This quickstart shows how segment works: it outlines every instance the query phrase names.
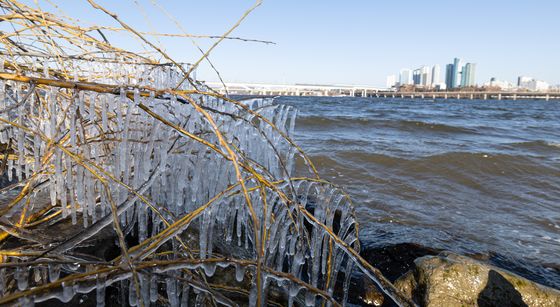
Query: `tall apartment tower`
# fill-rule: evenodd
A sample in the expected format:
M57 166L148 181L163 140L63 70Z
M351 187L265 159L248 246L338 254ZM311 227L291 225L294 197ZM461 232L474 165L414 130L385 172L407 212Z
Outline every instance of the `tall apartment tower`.
M437 64L432 67L432 77L431 84L434 86L440 83L440 66Z
M463 67L462 60L459 58L455 58L454 60L453 67L453 71L452 88L456 88L460 86L461 85L462 71Z
M412 71L409 69L401 69L399 76L399 83L401 86L404 85L409 85L413 84Z
M427 86L431 86L432 82L432 75L431 77L432 69L428 66L423 66L420 68L420 85Z
M453 88L453 64L447 64L446 67L446 73L445 78L446 88L449 89Z
M474 63L467 63L464 67L462 72L461 87L465 87L474 86L475 84L475 78L476 64Z
M422 74L421 69L415 69L413 72L413 84L416 85L421 85Z

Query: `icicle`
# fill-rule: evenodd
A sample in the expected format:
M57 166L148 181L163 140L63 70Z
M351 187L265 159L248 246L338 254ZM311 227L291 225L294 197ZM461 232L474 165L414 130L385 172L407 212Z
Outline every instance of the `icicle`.
M64 180L62 172L62 154L61 150L57 148L55 151L55 158L54 156L55 163L55 175L56 195L61 202L61 208L63 218L67 217L68 213L66 206L66 196L64 184Z
M46 58L43 62L43 70L44 76L46 79L50 78L49 73L49 64L47 59Z
M8 165L7 169L8 173L8 181L12 181L13 171L14 164L13 160L8 159Z
M66 176L66 180L67 188L69 192L69 199L71 207L70 209L71 211L71 215L72 223L74 226L77 222L77 210L76 206L77 206L74 196L75 191L74 190L74 185L75 181L74 179L71 158L67 157L66 162L66 169L67 171Z
M25 133L23 129L18 129L17 133L18 133L17 149L18 153L18 166L16 172L18 180L20 182L23 178L23 168L26 163L25 162L25 143L24 145L25 137ZM21 125L25 126L24 119L24 110L23 105L18 108L19 117L18 122Z
M20 291L23 291L27 289L28 285L28 279L29 271L28 267L17 266L14 276L17 282L17 286Z
M139 284L142 302L145 306L149 306L150 298L149 288L148 288L150 283L149 276L146 274L139 274Z
M105 282L105 278L101 276L97 275L96 286L96 303L97 301L96 307L104 307L105 305L105 291L106 287Z
M181 297L181 301L180 306L183 307L188 307L189 305L189 294L190 286L189 288L188 284L184 284L182 291Z
M34 159L34 172L38 172L40 168L41 163L40 158L40 149L41 139L39 135L37 133L34 137L34 145L33 149Z
M258 293L256 285L252 285L252 286L249 293L249 306L257 306L257 296L258 298L257 291Z
M127 111L123 129L123 140L121 143L121 150L120 154L121 160L120 159L121 166L121 170L125 171L124 172L123 182L129 183L130 169L129 141L128 140L130 136L129 131L130 124L132 116L133 108L130 104L127 107Z
M216 264L212 262L207 262L203 263L203 268L205 272L206 276L211 277L213 276L216 270Z
M80 91L79 93L78 91L78 109L82 117L85 117L86 113L85 105L85 101L84 95L85 95L84 91Z
M56 264L49 264L48 267L48 273L50 282L54 282L57 281L60 275L60 265Z
M316 295L313 293L309 291L307 291L305 295L305 305L308 306L315 306L316 300Z
M32 279L35 284L37 284L41 283L42 279L41 272L43 268L42 267L38 267L33 269L32 270L33 274L32 272L33 277Z
M94 91L90 96L89 99L89 104L90 102L88 114L89 116L89 120L93 123L95 120L95 107L97 95Z
M238 282L242 282L244 278L245 274L245 267L244 267L241 265L236 264L235 266L236 272L236 279Z
M6 269L4 268L0 268L0 297L5 295L6 293ZM2 260L1 257L0 260Z
M175 307L179 306L179 302L178 297L179 293L177 291L177 286L176 281L173 277L170 277L166 278L166 287L167 297L169 301L169 303L171 307Z
M108 98L107 96L104 96L100 97L101 110L102 122L102 128L104 132L107 132L108 128L108 121L107 110Z
M51 89L48 99L49 99L50 124L49 125L50 129L49 130L49 137L54 141L56 136L57 130L56 132L57 126L57 106L56 91L53 89Z
M62 282L62 287L63 291L62 292L62 296L60 299L63 303L67 303L73 298L74 294L74 289L73 285L69 285L65 282Z
M73 149L75 149L77 145L77 134L76 121L77 103L78 103L77 99L75 99L70 108L69 116L70 124L70 143Z
M129 289L128 293L129 295L128 299L129 303L129 306L137 306L139 302L138 302L136 290L135 283L131 281L129 284Z
M149 290L150 296L150 301L153 303L157 301L158 297L158 288L157 282L156 275L151 275L150 278L150 286Z

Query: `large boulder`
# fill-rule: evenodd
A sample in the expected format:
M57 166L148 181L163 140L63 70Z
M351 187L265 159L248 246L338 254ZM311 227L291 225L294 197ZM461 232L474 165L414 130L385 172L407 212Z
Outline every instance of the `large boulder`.
M416 259L414 268L398 279L395 283L396 287L420 306L560 306L560 291L537 284L517 275L460 255L445 252L435 256L427 256Z

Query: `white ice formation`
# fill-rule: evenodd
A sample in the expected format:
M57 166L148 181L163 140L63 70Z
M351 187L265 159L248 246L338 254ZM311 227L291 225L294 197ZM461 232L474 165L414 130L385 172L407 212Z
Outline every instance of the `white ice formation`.
M175 88L181 76L168 66L130 65L69 60L68 66L80 68L72 79L83 84L88 81L118 86L111 92L30 81L0 80L0 149L10 148L4 151L6 173L14 183L3 188L2 229L6 231L18 222L21 215L26 219L39 212L40 216L29 220L30 225L44 216L55 215L42 225L61 224L72 229L74 236L54 241L26 237L25 233L33 231L32 225L20 237L25 244L18 248L20 254L4 255L0 270L0 297L28 306L54 297L65 303L77 298L78 293L87 293L100 307L105 305L108 287L118 288L120 304L131 306L165 304L172 306L205 305L211 302L233 306L241 301L266 306L270 300L289 305L334 305L345 302L350 274L354 261L345 249L358 247L356 222L349 199L329 184L317 179L293 178L295 160L306 160L288 139L293 136L296 114L294 107L276 104L272 99L250 99L235 103L213 95L188 92L178 97L157 90ZM128 243L128 257L117 248L121 255L107 263L74 251L109 227L118 229L128 237L135 237L138 243ZM27 76L52 79L48 61L32 60L38 65ZM193 90L192 86L185 82L177 91ZM14 197L26 188L28 193L19 200ZM335 234L347 247L334 240ZM224 279L232 289L224 288ZM335 294L335 289L345 290Z

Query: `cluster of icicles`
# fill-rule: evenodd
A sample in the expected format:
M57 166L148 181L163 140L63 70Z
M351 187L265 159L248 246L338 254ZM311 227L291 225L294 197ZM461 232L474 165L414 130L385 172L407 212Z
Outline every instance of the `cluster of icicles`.
M83 242L42 242L44 250L34 245L23 251L48 252L39 257L4 256L4 266L0 266L0 296L5 297L43 286L43 290L18 298L19 304L28 305L54 298L68 303L80 292L97 298L97 306L105 306L107 287L115 287L128 305L168 304L172 306L205 305L211 301L225 305L233 305L242 299L224 289L224 285L245 290L244 299L253 307L260 297L262 306L270 300L291 305L332 305L335 288L347 289L353 262L324 229L312 223L301 213L300 208L306 208L314 217L350 246L357 247L357 231L352 207L348 199L336 189L320 181L292 178L298 151L284 136L293 136L296 112L292 107L275 104L272 99L250 99L242 102L251 112L228 101L209 96L191 95L212 117L227 142L236 151L250 200L251 207L239 184L233 162L209 147L223 148L209 121L189 103L177 97L143 97L135 90L132 100L123 87L119 95L48 87L12 81L0 81L0 146L10 145L13 153L7 161L7 175L18 183L11 194L32 179L35 188L31 195L13 206L4 217L12 220L19 217L24 206L35 212L50 206L62 213L52 223L66 223L84 238L92 239L103 229L113 226L112 210L116 209L120 225L125 234L137 237L139 246L129 250L138 281L125 262L110 268L81 258L71 252ZM160 88L177 84L177 78L168 73L168 68L151 68ZM162 122L142 110L141 104L168 121ZM145 75L144 71L127 68L127 74ZM338 295L339 302L346 301L347 290ZM261 238L261 250L257 249L255 238ZM257 258L262 265L257 279ZM252 216L256 216L260 224L255 228ZM184 133L203 139L206 144Z

